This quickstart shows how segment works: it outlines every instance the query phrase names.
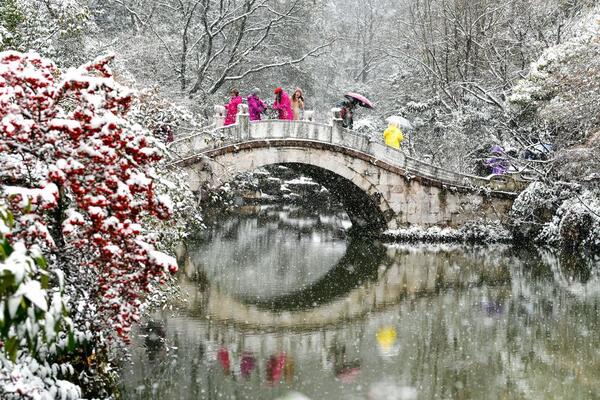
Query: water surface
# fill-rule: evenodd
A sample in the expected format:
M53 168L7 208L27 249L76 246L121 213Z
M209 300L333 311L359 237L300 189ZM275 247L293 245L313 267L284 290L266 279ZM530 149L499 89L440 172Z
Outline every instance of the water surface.
M179 310L158 312L135 332L131 363L122 372L125 399L276 399L294 391L313 399L585 399L600 398L600 282L589 258L561 257L547 250L521 250L508 246L417 245L387 245L371 240L345 238L349 222L343 213L308 210L290 206L243 206L188 244L187 256L182 265L182 289L188 301Z

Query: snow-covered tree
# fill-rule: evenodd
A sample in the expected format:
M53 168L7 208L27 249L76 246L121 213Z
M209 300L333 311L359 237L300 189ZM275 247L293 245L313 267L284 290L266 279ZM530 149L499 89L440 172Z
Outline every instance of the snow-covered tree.
M126 341L132 323L138 320L143 297L155 283L177 268L175 260L155 249L156 238L145 230L141 223L148 218L166 219L170 216L172 205L169 197L155 192L155 172L151 166L161 158L160 144L140 127L126 119L134 95L131 91L115 82L108 66L111 57L102 57L77 69L61 74L54 64L34 53L5 52L0 54L0 152L3 157L1 183L41 190L44 196L56 198L56 206L44 203L34 204L31 218L23 218L22 223L15 226L15 236L33 244L44 238L47 251L54 255L73 285L92 285L81 289L97 302L99 314L94 324L108 331L113 331ZM16 191L8 198L13 203L23 201L21 192Z
M553 159L541 161L537 169L541 171L545 181L533 184L516 199L511 215L514 232L536 242L558 244L570 249L584 247L596 249L600 247L600 176L598 172L600 165L600 117L597 110L600 99L600 63L598 56L600 49L600 8L574 26L574 36L546 50L532 66L527 76L517 84L509 100L516 127L515 136L525 148L541 143L550 143L555 149Z
M89 12L86 2L79 0L5 0L0 5L0 50L14 50L23 51L34 50L44 56L53 58L60 64L70 64L75 63L82 59L85 48L84 43L84 34L89 32Z
M283 67L302 63L310 57L321 53L328 44L320 41L296 55L289 52L289 33L302 24L297 15L312 6L297 0L246 0L240 1L192 0L179 1L172 4L162 1L116 0L109 6L99 4L93 8L97 23L106 37L116 37L120 54L129 61L128 67L143 85L148 86L158 83L172 96L186 99L190 97L205 99L262 73L268 73Z
M597 13L593 13L578 24L574 37L546 50L537 61L532 64L528 75L515 86L509 100L513 107L514 116L526 130L542 132L544 136L535 138L555 143L561 148L579 144L588 139L590 135L600 130L600 116L597 111L597 105L600 101L600 61L598 57L600 50L600 8Z

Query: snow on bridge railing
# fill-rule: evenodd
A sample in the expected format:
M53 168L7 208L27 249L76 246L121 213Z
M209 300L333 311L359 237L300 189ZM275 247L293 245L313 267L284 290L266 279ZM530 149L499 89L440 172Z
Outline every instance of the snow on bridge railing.
M376 159L406 171L407 176L423 177L451 186L469 187L475 189L485 188L498 191L515 192L522 190L528 182L505 175L489 178L454 172L408 156L401 151L372 140L368 137L342 127L342 121L339 117L339 109L332 109L332 122L328 124L305 120L294 121L276 120L249 121L247 105L242 104L239 108L236 123L228 126L222 126L226 110L221 106L215 106L215 128L209 132L203 132L173 141L168 147L175 162L212 150L231 145L258 140L281 139L296 139L327 143L368 154Z

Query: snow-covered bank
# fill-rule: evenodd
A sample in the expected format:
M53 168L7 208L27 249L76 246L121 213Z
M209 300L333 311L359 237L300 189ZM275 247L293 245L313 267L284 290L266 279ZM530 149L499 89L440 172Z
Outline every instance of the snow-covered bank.
M429 227L415 226L385 231L381 236L383 240L397 242L454 242L477 243L506 243L512 241L512 235L509 230L499 224L472 223L459 228L439 227Z
M511 229L518 240L523 240L538 244L557 246L571 250L579 249L595 251L600 250L600 191L597 185L583 185L565 182L546 183L536 182L528 187L516 200L510 215Z

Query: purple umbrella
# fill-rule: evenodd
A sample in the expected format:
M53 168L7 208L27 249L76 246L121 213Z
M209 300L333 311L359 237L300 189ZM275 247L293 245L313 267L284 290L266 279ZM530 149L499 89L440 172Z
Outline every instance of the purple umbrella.
M357 100L358 104L363 107L368 108L374 108L374 107L370 100L365 97L362 95L353 92L349 92L345 94L345 98Z

